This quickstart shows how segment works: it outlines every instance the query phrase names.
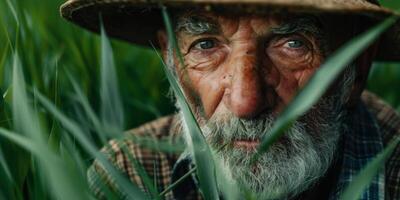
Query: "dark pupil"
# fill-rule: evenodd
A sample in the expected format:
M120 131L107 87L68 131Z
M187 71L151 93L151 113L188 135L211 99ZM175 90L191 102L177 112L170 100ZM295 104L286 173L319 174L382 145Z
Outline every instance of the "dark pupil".
M214 47L214 42L210 40L206 40L206 41L199 42L201 43L199 44L202 49L209 49Z
M290 48L299 48L303 46L303 42L299 40L291 40L293 41L289 41L288 44Z

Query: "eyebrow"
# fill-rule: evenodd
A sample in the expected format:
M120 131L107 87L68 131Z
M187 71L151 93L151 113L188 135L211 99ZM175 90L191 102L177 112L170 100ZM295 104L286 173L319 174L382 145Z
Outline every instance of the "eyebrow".
M198 15L190 15L188 16L183 16L178 19L176 23L175 32L178 33L184 33L190 35L212 34L217 34L221 33L221 28L220 26L214 18Z
M283 35L287 35L299 32L309 33L313 35L318 37L322 36L323 32L318 20L316 17L308 16L304 17L302 17L291 20L287 22L285 22L277 27L275 27L271 28L270 32L273 34Z
M323 24L317 16L311 16L307 15L307 16L298 17L288 21L276 27L271 28L269 32L270 35L288 35L296 33L304 33L313 37L318 41L319 41L319 45L318 47L322 54L325 55L330 51L330 46L328 41L327 40L327 34L324 29Z
M188 15L178 18L176 23L175 30L176 33L182 33L194 36L198 35L207 34L218 34L222 32L221 28L218 22L213 18L200 15ZM315 16L303 16L296 18L292 19L276 27L272 27L268 32L273 35L287 35L299 32L309 33L318 38L322 37L323 33L322 29L318 20Z

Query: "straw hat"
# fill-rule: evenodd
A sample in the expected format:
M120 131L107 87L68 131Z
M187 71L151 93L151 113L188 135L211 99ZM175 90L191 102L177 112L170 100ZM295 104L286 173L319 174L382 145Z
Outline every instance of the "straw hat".
M112 37L120 39L140 45L149 46L149 41L155 41L157 30L163 27L163 21L161 17L160 6L160 2L170 9L185 9L192 8L218 11L219 12L266 12L280 12L284 11L297 12L336 13L364 15L371 18L378 19L387 16L397 14L393 11L379 6L376 0L163 0L159 1L149 0L68 0L65 4L61 6L61 13L63 17L76 24L87 29L99 33L100 15L107 33ZM378 55L377 60L386 61L400 61L400 21L383 35Z

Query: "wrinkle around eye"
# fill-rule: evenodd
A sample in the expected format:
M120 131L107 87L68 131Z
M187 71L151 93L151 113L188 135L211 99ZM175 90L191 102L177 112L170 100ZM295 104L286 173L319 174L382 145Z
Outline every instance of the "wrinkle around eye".
M268 51L268 55L270 58L278 68L290 69L293 70L305 68L308 68L313 65L315 59L314 56L313 52L307 52L302 55L294 53L295 55L292 54L279 49L271 49L269 50Z
M267 47L266 51L267 55L270 59L278 68L282 69L295 70L308 69L317 67L320 65L320 61L323 57L320 52L316 47L317 44L310 40L310 47L305 47L305 49L300 51L304 52L295 52L299 50L293 50L293 51L282 46L284 43L280 42L281 46L277 45L272 45Z
M311 54L310 50L306 47L293 49L288 47L280 47L282 48L281 51L282 53L286 54L285 57L293 59L297 59L297 58L301 59L301 57L307 58L306 57Z
M266 48L267 49L276 49L278 52L279 50L283 53L284 53L288 54L285 56L290 56L294 57L304 55L309 52L313 52L315 47L315 42L313 37L306 34L300 33L293 33L295 34L287 35L278 35L273 37L269 42ZM293 42L297 42L296 41L300 42L302 46L298 47L290 47L289 43Z
M209 70L216 69L219 65L223 63L227 55L226 51L222 49L218 49L211 52L213 53L207 52L208 53L200 52L191 52L186 55L185 56L186 64L189 68L197 70Z

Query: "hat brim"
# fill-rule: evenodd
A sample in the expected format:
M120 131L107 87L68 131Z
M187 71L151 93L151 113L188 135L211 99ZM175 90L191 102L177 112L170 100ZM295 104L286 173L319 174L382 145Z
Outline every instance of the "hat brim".
M84 28L97 33L100 31L100 18L109 37L112 37L143 46L150 47L152 42L156 45L157 31L164 27L159 4L155 2L151 3L141 0L70 0L61 6L61 15L68 20ZM161 3L171 9L189 9L191 8L209 10L221 12L245 12L249 13L276 12L315 13L321 13L356 14L378 19L383 17L398 14L390 10L365 1L333 0L329 1L325 0L251 0L244 1L234 0L183 0L165 1ZM376 60L383 61L400 61L400 20L395 25L388 30L382 37L381 43Z

